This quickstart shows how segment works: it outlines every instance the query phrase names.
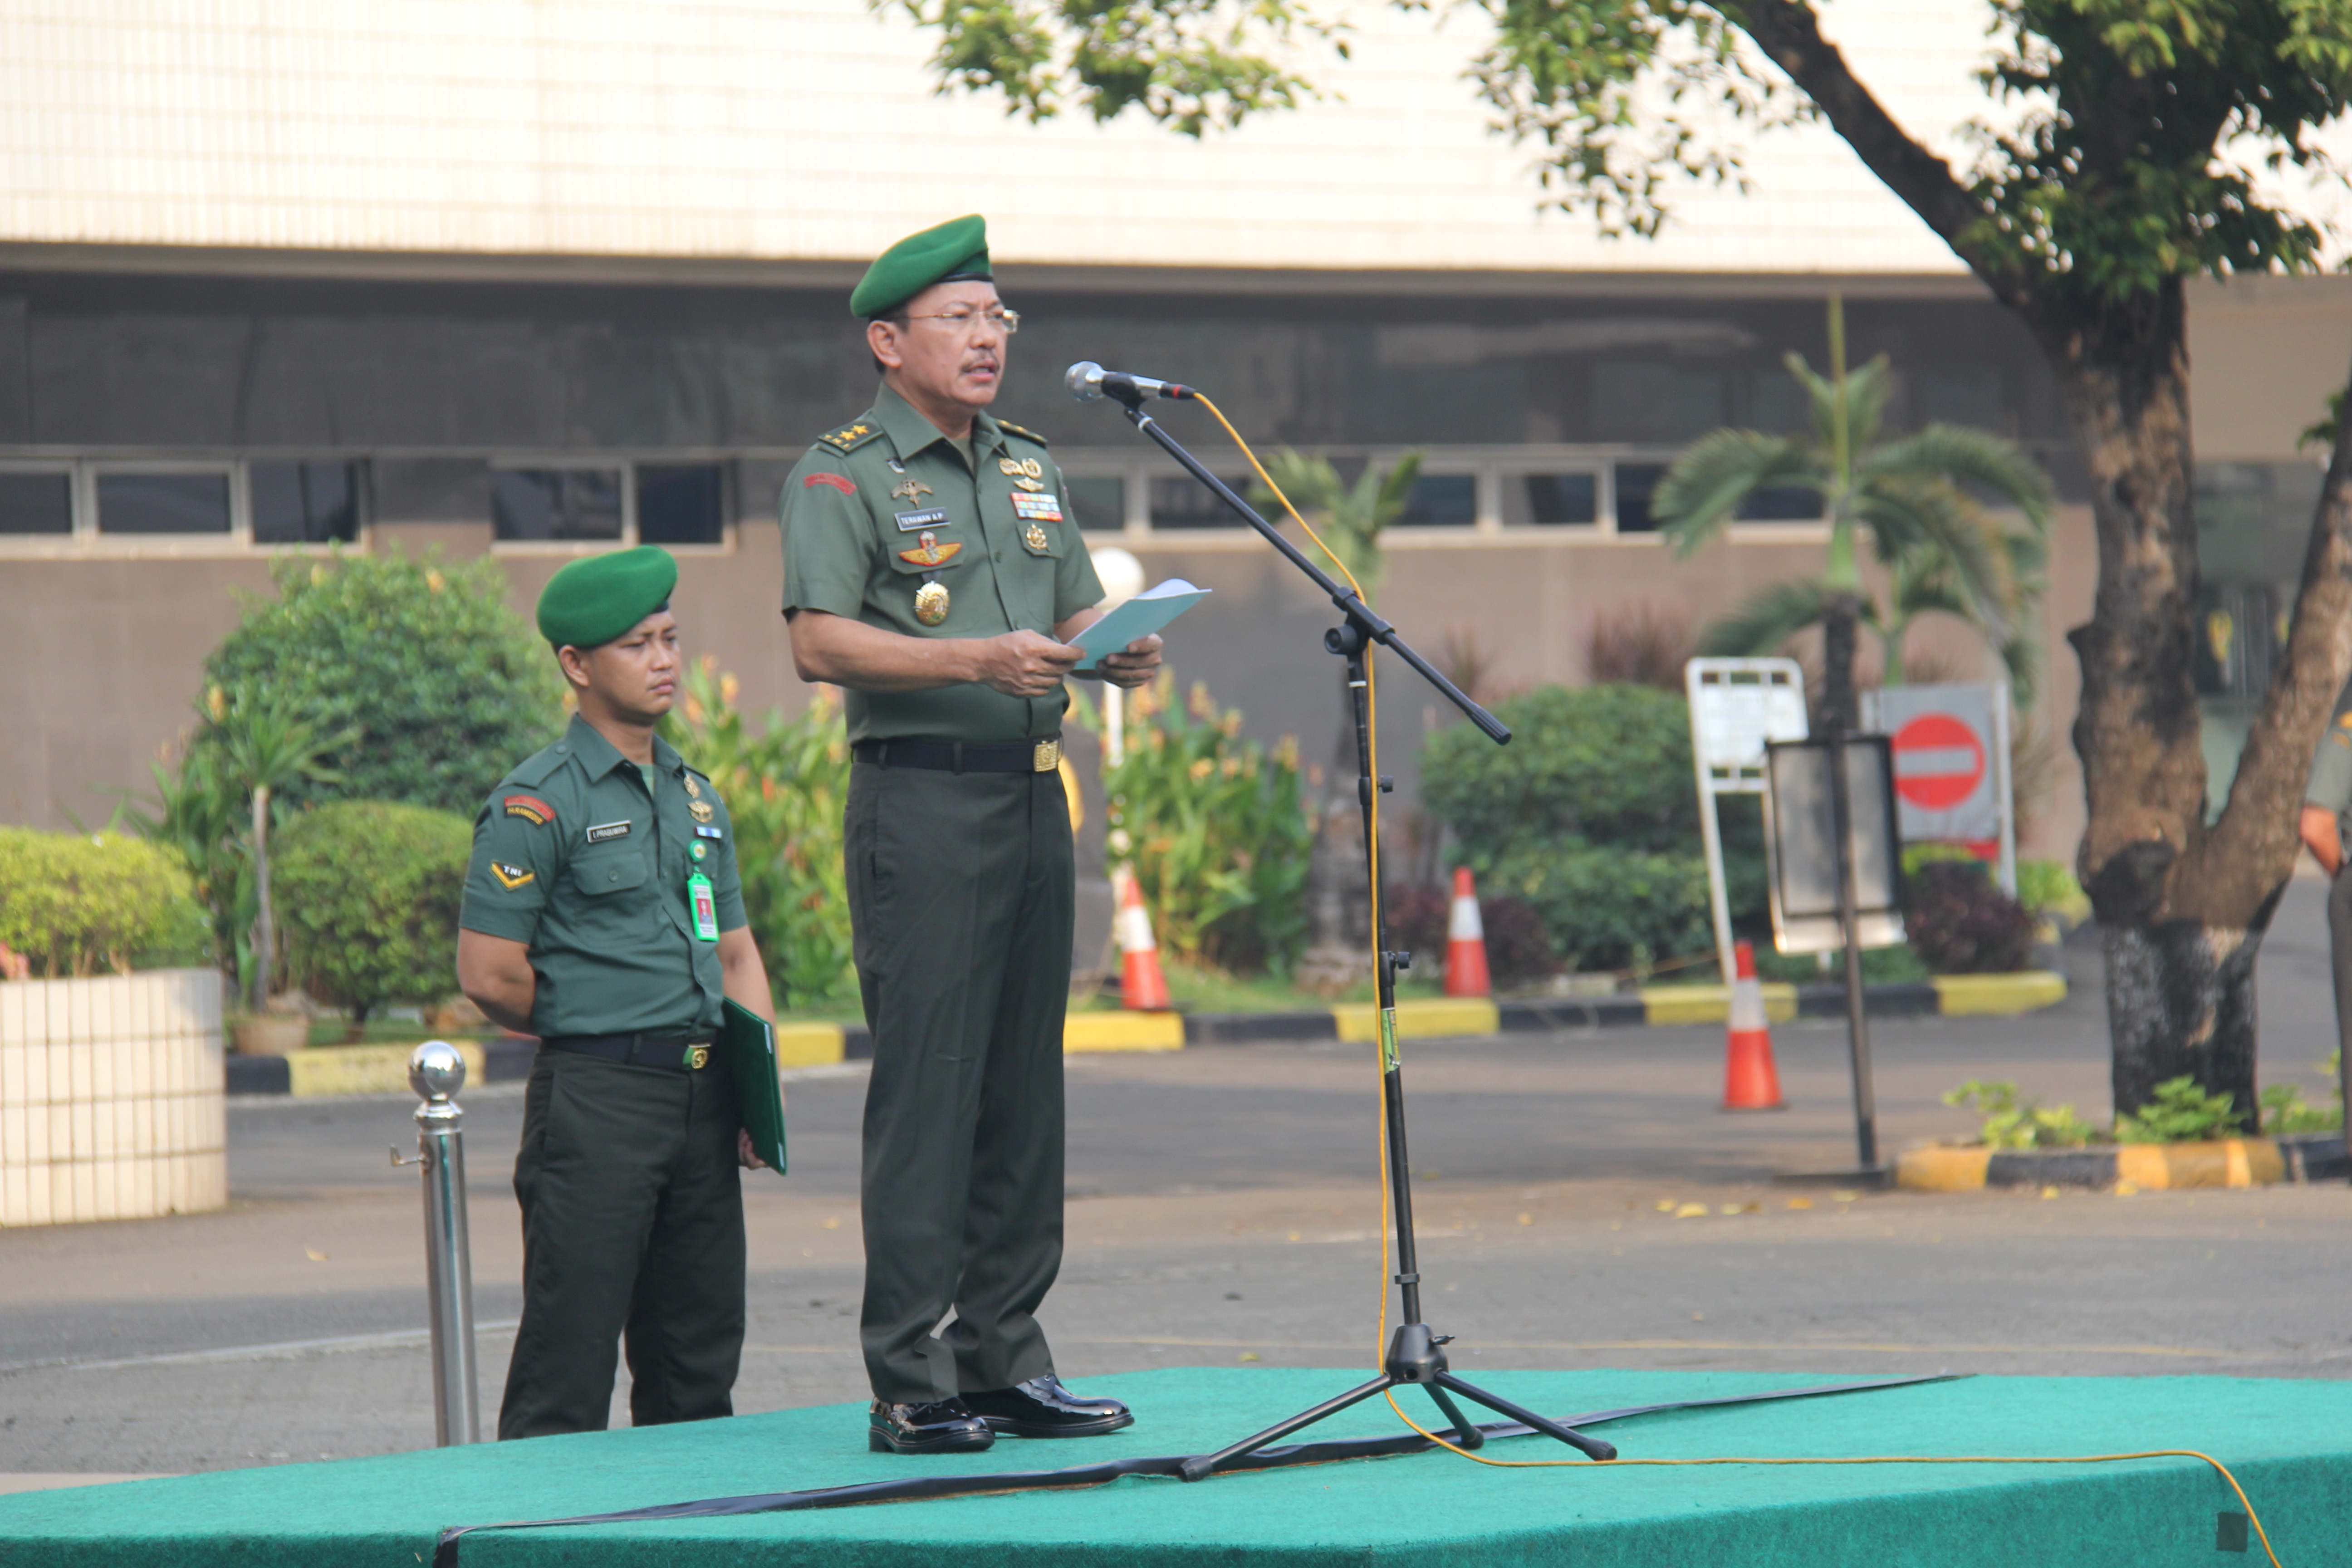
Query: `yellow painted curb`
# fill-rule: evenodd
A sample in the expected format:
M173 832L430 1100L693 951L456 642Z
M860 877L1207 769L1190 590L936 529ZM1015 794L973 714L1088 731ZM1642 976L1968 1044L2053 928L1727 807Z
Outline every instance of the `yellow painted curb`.
M1159 1051L1181 1049L1184 1043L1182 1017L1174 1012L1104 1012L1071 1013L1066 1019L1064 1047L1066 1054L1126 1051Z
M1491 1035L1500 1031L1499 1011L1489 998L1412 998L1398 1002L1397 1019L1399 1038L1429 1038ZM1354 1004L1331 1008L1339 1039L1361 1044L1378 1041L1378 1009L1370 1004Z
M838 1023L780 1023L775 1030L778 1062L781 1068L814 1067L838 1064L845 1059L844 1029Z
M1958 1191L1983 1188L1992 1152L1990 1148L1932 1147L1903 1152L1897 1162L1897 1186L1907 1189L1929 1191Z
M1728 1017L1729 988L1721 985L1644 987L1638 993L1644 1005L1645 1022L1651 1025L1726 1023ZM1761 985L1769 1022L1784 1023L1796 1018L1798 1004L1796 987L1789 984L1767 983Z
M2049 1006L2065 1000L2068 986L2063 975L2052 971L2030 971L2013 973L1932 976L1930 982L1937 993L1941 1016L2015 1015Z
M2274 1140L2237 1140L2166 1144L2126 1144L2117 1148L2117 1178L2147 1190L2231 1187L2241 1188L2280 1182L2284 1176L2284 1165Z
M407 1061L415 1047L414 1044L310 1047L288 1054L289 1090L294 1098L388 1093L409 1090ZM486 1058L483 1047L475 1041L454 1042L467 1063L467 1084L477 1087L485 1081Z

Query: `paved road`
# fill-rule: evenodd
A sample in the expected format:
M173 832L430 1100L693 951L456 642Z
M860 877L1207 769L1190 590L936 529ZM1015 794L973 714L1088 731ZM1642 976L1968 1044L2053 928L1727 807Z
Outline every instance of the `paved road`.
M2146 1195L1886 1194L1793 1206L1768 1173L1852 1160L1843 1026L1813 1023L1775 1030L1789 1112L1721 1116L1719 1030L1657 1029L1409 1045L1407 1069L1430 1310L1468 1366L1675 1366L2351 1376L2346 1187ZM430 1440L415 1174L390 1169L385 1146L413 1140L404 1101L240 1102L231 1111L233 1208L217 1215L0 1234L0 1471L182 1471L407 1448ZM1370 1361L1381 1270L1374 1065L1367 1049L1326 1044L1071 1060L1070 1257L1048 1311L1064 1373L1078 1376L1184 1360L1356 1367ZM848 1068L793 1084L794 1174L751 1182L752 1325L739 1405L751 1409L857 1398L856 1139L863 1075ZM1883 1136L1889 1148L1966 1129L1937 1095L1964 1078L2009 1078L2104 1116L2106 1045L2093 953L2074 953L2077 994L2033 1018L1884 1021L1875 1030ZM466 1096L485 1404L494 1409L518 1297L519 1246L509 1180L520 1097L504 1088ZM2315 887L2298 883L2263 963L2267 1075L2300 1077L2315 1095L2331 1024ZM1659 1211L1703 1201L1705 1219Z

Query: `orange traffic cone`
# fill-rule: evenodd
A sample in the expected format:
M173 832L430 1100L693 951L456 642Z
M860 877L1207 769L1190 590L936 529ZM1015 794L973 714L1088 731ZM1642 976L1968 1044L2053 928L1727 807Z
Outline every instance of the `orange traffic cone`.
M1727 1063L1723 1110L1766 1110L1784 1109L1771 1047L1767 1013L1751 944L1744 940L1735 943L1735 978L1729 1000Z
M1455 868L1449 921L1444 991L1448 996L1482 997L1491 994L1488 961L1483 937L1483 924L1470 868Z
M1121 994L1125 1008L1135 1010L1166 1011L1173 1005L1158 956L1156 943L1137 879L1129 869L1122 866L1115 870L1118 890L1115 927L1122 955Z

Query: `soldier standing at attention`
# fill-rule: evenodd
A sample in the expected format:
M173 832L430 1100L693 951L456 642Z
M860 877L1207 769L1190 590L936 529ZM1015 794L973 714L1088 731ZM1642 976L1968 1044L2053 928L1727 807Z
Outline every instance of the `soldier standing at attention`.
M715 789L655 732L674 700L682 662L670 600L677 565L664 550L646 546L571 563L548 583L536 614L579 707L563 737L507 774L478 814L461 914L457 964L461 988L496 1023L539 1037L514 1181L523 1216L525 1299L499 1423L500 1440L606 1427L619 1342L625 1341L635 1426L730 1415L745 1319L745 1247L739 1167L761 1165L740 1122L728 1069L713 1058L723 995L768 1018L773 1001L744 912L730 817Z
M1057 1274L1063 1242L1064 1102L1062 1042L1073 936L1074 868L1068 805L1058 771L1065 681L1081 654L1064 642L1095 619L1102 592L1042 437L989 416L1019 316L1003 307L991 276L983 219L971 216L908 237L871 265L849 302L883 379L872 409L819 438L786 482L782 501L790 643L800 677L843 686L855 766L845 811L845 853L857 971L875 1056L864 1120L863 1221L867 1269L860 1335L873 1392L869 1447L905 1454L986 1448L999 1433L1034 1437L1089 1436L1129 1426L1133 1417L1118 1400L1078 1397L1061 1386L1035 1311ZM1127 688L1148 683L1160 662L1156 636L1107 658L1106 677Z

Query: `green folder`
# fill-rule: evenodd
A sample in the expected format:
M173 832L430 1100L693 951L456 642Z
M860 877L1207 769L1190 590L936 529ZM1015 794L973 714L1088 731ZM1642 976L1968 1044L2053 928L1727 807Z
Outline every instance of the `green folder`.
M723 1019L719 1042L737 1095L741 1125L750 1134L755 1152L781 1175L787 1170L785 1117L773 1027L768 1021L730 998L723 1000Z

